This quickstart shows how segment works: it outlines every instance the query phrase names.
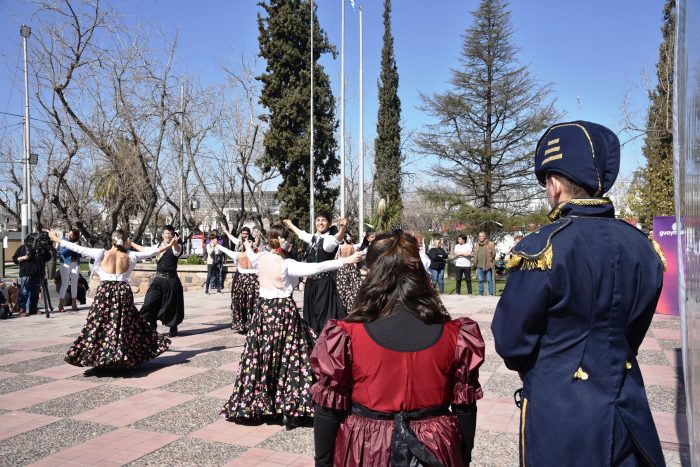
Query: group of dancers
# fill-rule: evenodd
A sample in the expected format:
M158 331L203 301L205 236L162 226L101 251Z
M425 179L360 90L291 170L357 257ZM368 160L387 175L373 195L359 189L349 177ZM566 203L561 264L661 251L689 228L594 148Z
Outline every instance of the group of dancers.
M316 232L311 234L298 228L289 219L269 227L266 242L255 239L245 227L237 238L223 228L234 249L216 245L216 252L232 258L238 268L232 287L232 329L247 335L233 391L220 413L229 421L244 424L281 421L289 430L314 418L317 465L361 465L382 450L384 460L402 455L428 462L439 460L444 466L467 463L474 437L476 399L481 397L477 370L483 359L483 342L476 323L467 319L451 321L427 275L422 250L416 238L398 231L380 235L362 252L345 239L346 219L338 221L338 231L331 230L331 215L322 212L315 219ZM131 243L122 231L114 231L110 250L87 248L58 238L52 230L49 235L64 248L95 259L95 269L101 281L83 329L65 357L73 365L103 368L130 368L156 357L170 347L170 338L157 332L157 319L170 328L170 337L177 335L177 325L183 320L182 287L177 276L177 258L183 253L172 228L167 228L160 245L148 248ZM159 265L140 312L135 306L128 279L137 261L155 256ZM291 232L307 244L304 262L290 258ZM306 277L302 317L292 296L301 277ZM391 454L397 431L402 433L409 453ZM364 280L357 264L365 258L369 270ZM386 355L388 367L372 355ZM420 372L430 373L426 379Z

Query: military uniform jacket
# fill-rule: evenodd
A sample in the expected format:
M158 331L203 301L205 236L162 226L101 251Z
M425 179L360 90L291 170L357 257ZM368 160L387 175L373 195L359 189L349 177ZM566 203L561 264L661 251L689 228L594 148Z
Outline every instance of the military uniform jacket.
M540 466L604 466L613 464L631 450L638 450L645 465L664 465L660 443L650 411L636 355L653 317L662 286L663 267L659 256L644 234L624 221L614 219L614 208L610 200L604 199L572 200L556 208L550 216L554 222L527 236L514 247L513 269L495 313L492 325L496 349L509 369L521 372L523 383L520 435L521 465Z

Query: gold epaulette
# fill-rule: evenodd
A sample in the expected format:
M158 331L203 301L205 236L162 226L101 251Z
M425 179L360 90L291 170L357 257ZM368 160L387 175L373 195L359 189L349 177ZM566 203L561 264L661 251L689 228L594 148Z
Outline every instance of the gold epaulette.
M663 268L664 273L667 269L667 264L665 256L658 242L653 239L651 239L652 244L655 250L661 261Z
M543 270L552 269L553 253L552 245L550 243L545 250L536 258L529 258L513 253L507 264L507 269L512 269L520 266L520 270L533 270L538 269Z

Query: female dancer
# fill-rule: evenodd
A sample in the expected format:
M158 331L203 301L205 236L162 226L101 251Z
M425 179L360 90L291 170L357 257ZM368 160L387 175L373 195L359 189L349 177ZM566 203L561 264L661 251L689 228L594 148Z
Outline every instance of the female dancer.
M307 324L318 334L330 318L339 319L345 317L347 313L339 296L336 284L336 275L333 271L320 274L312 275L307 278L304 289L303 316ZM319 212L315 219L316 233L312 235L298 228L288 218L283 221L284 225L291 230L303 241L308 244L305 260L308 264L326 261L335 258L339 243L344 238L347 221L343 217L339 221L339 232L333 233L331 229L331 218L328 212Z
M59 299L58 312L65 312L64 306L66 294L70 284L71 296L71 307L74 312L78 310L77 300L79 269L81 255L57 243L53 245L57 250L59 258L61 262L60 271L61 284L59 294ZM67 241L79 244L80 234L77 229L71 229L67 235Z
M358 264L345 264L336 274L336 283L339 295L346 310L351 310L362 282L362 278ZM343 258L352 255L355 251L352 240L346 240L339 246L338 257Z
M158 334L140 314L134 305L133 296L128 280L137 261L151 257L172 247L177 241L177 236L168 244L160 248L149 248L142 252L126 251L131 243L122 230L115 230L111 236L112 247L108 250L97 248L88 248L60 239L52 229L48 233L51 240L70 250L95 259L95 269L101 280L83 329L68 351L65 360L73 365L82 367L86 366L100 368L131 368L154 358L169 348L170 340Z
M331 320L321 334L311 357L312 368L318 382L312 387L312 398L316 404L314 426L316 466L407 465L460 466L469 464L476 426L476 400L482 397L477 370L484 360L484 343L477 323L467 318L451 320L430 282L420 259L418 243L414 238L401 232L379 234L367 251L368 273L352 310L344 321Z
M246 334L251 316L254 310L259 293L259 282L257 274L245 252L245 244L249 243L253 244L253 239L250 235L249 229L245 227L241 230L241 236L240 240L235 238L227 228L222 223L222 230L235 245L238 244L236 253L220 245L218 246L218 250L222 252L234 260L237 267L237 273L232 284L231 301L232 321L231 328L236 331L242 334Z
M321 263L302 263L286 258L284 244L288 237L288 231L283 225L273 225L268 232L271 252L254 253L246 241L247 254L258 273L260 284L260 297L250 322L249 329L232 395L220 413L233 422L259 421L266 417L282 415L285 426L289 429L295 424L295 418L313 415L313 406L309 390L313 381L308 357L314 344L314 334L300 316L292 296L299 277L340 269L344 264L355 263L361 259L361 252L339 260L326 261Z

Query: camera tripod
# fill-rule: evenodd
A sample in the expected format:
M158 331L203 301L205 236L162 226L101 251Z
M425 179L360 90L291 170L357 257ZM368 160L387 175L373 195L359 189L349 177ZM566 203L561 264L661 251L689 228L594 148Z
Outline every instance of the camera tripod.
M41 253L38 248L33 248L29 256L38 255L40 259L40 279L39 290L43 298L45 314L46 318L50 318L53 311L53 308L49 294L47 277L46 272L46 264ZM26 291L27 284L24 282L20 291L20 294ZM30 295L33 292L29 291ZM26 310L29 312L32 310ZM38 309L38 302L37 307Z

